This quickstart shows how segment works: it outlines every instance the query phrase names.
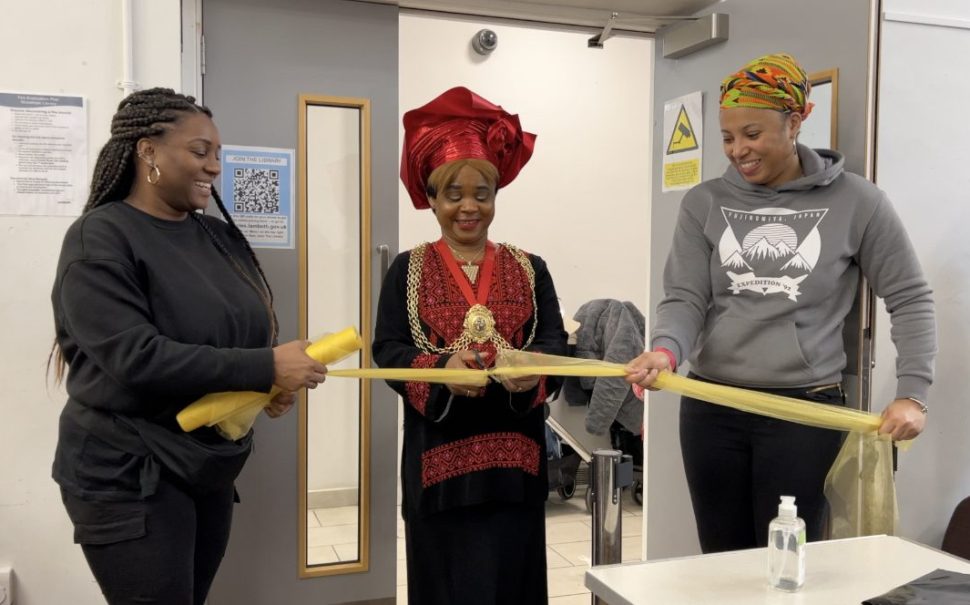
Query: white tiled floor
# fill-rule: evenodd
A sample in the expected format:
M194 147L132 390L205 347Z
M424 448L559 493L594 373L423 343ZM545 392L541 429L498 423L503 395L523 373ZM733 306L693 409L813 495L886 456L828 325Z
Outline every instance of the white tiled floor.
M551 492L546 508L548 585L550 605L589 605L590 595L583 583L585 572L591 564L591 548L592 518L585 510L584 489L580 488L579 493L572 499L564 501ZM641 551L642 517L642 508L634 503L627 489L624 493L622 523L622 561L639 560Z
M307 544L308 548L307 559L309 564L325 564L358 559L358 510L356 506L341 507L314 509L308 511L307 522Z
M585 492L581 487L576 497L567 501L562 500L552 492L546 508L548 585L550 605L588 605L590 601L589 592L583 584L585 571L589 568L591 560L591 517L586 511L583 496ZM642 508L634 503L627 490L624 498L622 524L622 561L639 560L641 551ZM398 513L397 530L397 604L403 605L407 603L407 585L404 537L404 525ZM324 545L318 542L314 546L311 542L311 548L321 549L321 558L325 550ZM336 555L340 555L340 545L336 545ZM308 519L312 531L312 519ZM324 518L322 511L317 517Z

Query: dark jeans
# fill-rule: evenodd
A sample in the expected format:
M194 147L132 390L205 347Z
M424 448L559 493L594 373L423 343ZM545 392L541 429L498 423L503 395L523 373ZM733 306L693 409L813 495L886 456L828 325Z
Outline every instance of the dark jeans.
M768 524L776 515L781 495L795 495L798 515L805 521L808 541L823 539L827 507L823 492L824 480L839 451L844 435L840 431L821 429L775 419L683 397L680 410L680 439L684 465L702 551L708 553L766 546ZM812 392L808 389L785 389L763 390L774 394L844 406L844 396L838 385L824 390Z
M226 548L230 530L234 491L232 487L201 495L190 494L163 473L156 494L144 500L124 502L99 502L82 500L62 491L65 506L75 526L75 541L79 544L109 605L159 604L170 605L203 605Z

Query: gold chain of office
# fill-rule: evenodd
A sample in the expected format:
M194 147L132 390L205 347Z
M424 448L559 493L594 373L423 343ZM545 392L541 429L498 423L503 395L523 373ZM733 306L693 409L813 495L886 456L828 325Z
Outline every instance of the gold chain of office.
M418 293L423 263L429 244L425 243L417 246L411 251L407 275L407 311L412 337L418 348L427 353L450 354L469 348L472 343L481 344L492 342L498 350L515 348L496 330L494 316L486 306L474 303L465 315L462 335L448 346L443 348L434 346L425 334L421 327L418 310ZM521 266L527 276L531 292L534 316L531 332L522 348L528 347L534 339L538 322L534 268L525 253L511 244L497 244L506 249Z

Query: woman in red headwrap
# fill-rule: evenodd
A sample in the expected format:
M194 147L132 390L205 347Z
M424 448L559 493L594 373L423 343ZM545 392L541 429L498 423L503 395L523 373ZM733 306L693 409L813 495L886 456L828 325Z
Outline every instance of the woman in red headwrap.
M417 209L431 208L441 228L441 239L400 254L390 267L381 290L373 350L375 363L384 368L484 368L492 366L498 351L509 348L564 355L567 345L553 282L543 260L512 245L491 243L487 233L495 212L497 190L511 182L531 156L536 136L522 131L518 118L460 86L449 90L426 105L405 114L401 177ZM411 605L481 605L543 604L547 602L544 507L547 491L543 402L556 386L554 377L526 376L481 387L461 384L389 383L404 398L403 499L407 555L408 598Z
M896 396L884 409L881 431L897 440L915 438L923 429L936 347L933 297L903 225L883 192L865 179L844 171L844 157L836 151L810 148L797 143L798 130L811 111L810 86L804 71L790 55L778 54L758 58L722 81L720 121L724 152L730 164L723 176L698 185L684 197L664 275L665 298L659 304L651 336L652 349L631 362L628 381L649 388L659 372L689 360L694 378L842 406L846 404L841 385L846 359L841 331L856 297L860 271L887 305L898 355ZM826 510L823 483L841 445L842 433L750 414L684 397L680 412L680 441L702 551L711 552L765 546L769 520L775 515L780 494L796 496L799 515L806 521L808 541L822 539Z

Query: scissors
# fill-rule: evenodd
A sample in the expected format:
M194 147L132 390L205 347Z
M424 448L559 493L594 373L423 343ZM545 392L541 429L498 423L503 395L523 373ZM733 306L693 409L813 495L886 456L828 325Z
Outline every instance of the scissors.
M475 350L472 350L475 358L475 363L478 365L479 369L488 369L479 351ZM499 377L490 374L489 377L490 380L497 383L503 383Z

